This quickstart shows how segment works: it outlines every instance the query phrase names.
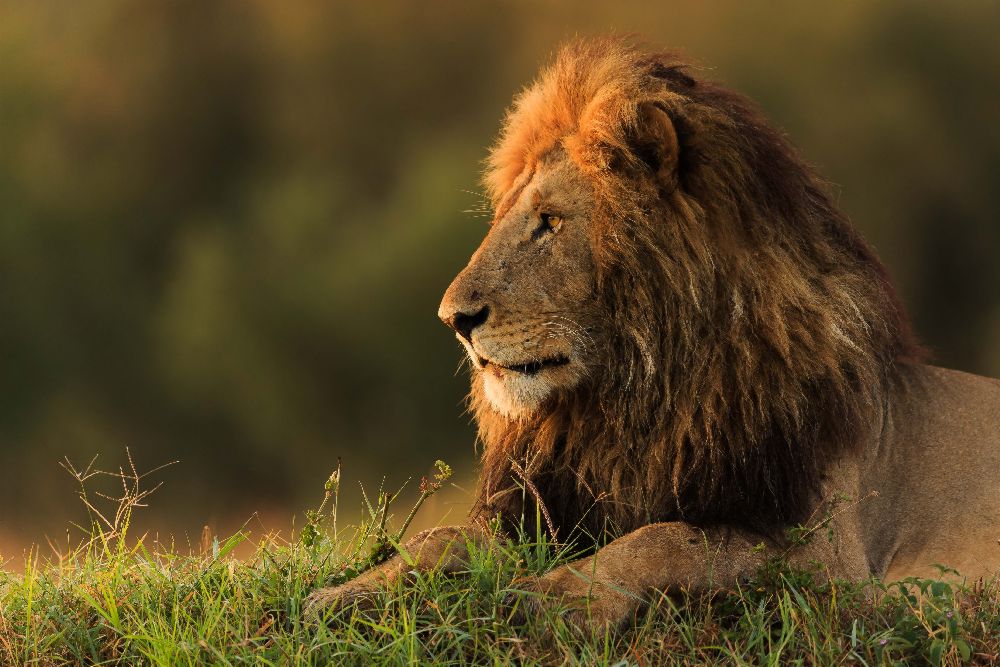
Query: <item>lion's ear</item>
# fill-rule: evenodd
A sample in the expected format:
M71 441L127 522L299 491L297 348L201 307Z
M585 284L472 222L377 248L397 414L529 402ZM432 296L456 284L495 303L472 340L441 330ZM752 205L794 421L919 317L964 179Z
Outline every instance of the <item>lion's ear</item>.
M633 142L633 150L638 158L647 165L661 185L671 189L676 185L679 156L679 144L674 125L667 112L654 103L644 103L639 106L638 124Z

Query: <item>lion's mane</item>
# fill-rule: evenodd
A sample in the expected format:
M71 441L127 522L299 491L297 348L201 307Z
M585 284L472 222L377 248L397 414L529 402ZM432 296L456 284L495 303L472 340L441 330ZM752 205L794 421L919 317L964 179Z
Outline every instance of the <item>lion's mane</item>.
M548 151L561 146L591 181L598 201L592 242L598 265L596 284L603 322L615 324L599 338L600 372L572 392L555 398L534 417L514 421L494 413L475 382L470 399L483 450L480 487L474 515L488 518L499 512L509 527L523 519L530 534L543 507L563 539L576 526L595 538L659 521L683 520L699 525L729 523L768 532L803 518L831 461L861 445L902 366L922 354L883 266L835 205L828 187L745 97L693 76L689 67L671 53L648 53L621 39L575 41L560 51L551 66L515 100L487 162L485 182L498 216L508 207L525 179ZM669 116L679 140L679 161L673 186L660 182L636 138L642 135L641 104L653 104Z

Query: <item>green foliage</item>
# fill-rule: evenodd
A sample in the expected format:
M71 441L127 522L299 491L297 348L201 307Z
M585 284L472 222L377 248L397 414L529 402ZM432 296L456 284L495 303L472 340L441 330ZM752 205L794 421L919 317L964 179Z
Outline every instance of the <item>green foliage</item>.
M963 617L962 598L967 591L965 587L947 582L909 577L888 586L896 593L884 598L885 609L893 620L894 635L891 639L895 645L917 652L932 665L939 665L948 662L969 661L972 651L968 631ZM938 566L942 576L959 574L958 572L943 566Z
M947 664L996 661L1000 652L1000 591L994 582L971 588L939 580L910 578L895 584L829 582L813 571L798 571L775 562L735 592L718 595L658 597L624 630L606 633L565 625L558 606L521 625L512 622L510 599L519 577L543 572L574 557L572 552L524 534L516 543L481 549L471 545L467 571L458 577L425 572L380 594L373 612L345 609L324 626L304 618L301 604L314 587L355 573L362 548L389 534L396 543L402 532L388 530L387 504L373 503L364 524L348 529L333 529L340 468L327 481L323 501L295 540L261 537L251 557L236 561L228 555L247 534L204 543L200 552L188 552L130 537L127 521L110 525L97 518L80 546L48 561L29 553L22 576L0 571L0 664L221 664L296 665L317 664L578 664L583 665L718 664L722 665ZM93 503L101 516L128 516L149 496L134 481L146 477L131 470L118 473L126 491L107 511ZM448 468L439 462L434 476L421 485L431 494L448 478ZM79 477L97 474L91 465Z
M0 485L0 549L16 547L61 531L65 499L55 462L65 454L114 456L128 442L139 461L181 459L151 525L174 533L235 508L286 516L308 503L324 472L314 461L337 454L368 487L439 457L462 465L471 458L473 433L456 408L468 387L463 373L452 373L462 353L434 316L441 293L486 231L477 173L506 106L563 38L612 30L641 33L651 44L682 49L700 65L698 72L750 94L837 187L845 210L884 257L939 364L1000 376L1000 280L997 170L996 81L1000 80L1000 3L842 0L838 2L576 2L573 7L527 0L494 3L198 1L97 0L93 2L0 2L0 352L0 470L14 470ZM358 515L353 493L341 506L342 518Z
M422 477L419 486L420 494L397 531L390 532L387 524L391 506L399 497L401 490L391 496L380 490L377 503L374 507L366 501L367 517L354 531L347 544L351 545L350 554L341 565L339 571L326 577L323 585L335 585L349 581L363 572L384 562L397 552L407 530L422 505L439 490L454 472L445 462L439 460L435 462L435 472L431 478ZM341 468L339 464L326 483L324 496L318 508L306 511L307 522L299 537L300 543L315 554L325 548L328 552L338 549L336 523ZM323 525L327 518L324 510L332 498L329 519L333 526L333 540L324 539Z

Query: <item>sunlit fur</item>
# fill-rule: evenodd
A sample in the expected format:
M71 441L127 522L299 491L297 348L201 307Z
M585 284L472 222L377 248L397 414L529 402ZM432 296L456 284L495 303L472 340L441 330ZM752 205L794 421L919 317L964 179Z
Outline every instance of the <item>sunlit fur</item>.
M516 194L519 182L553 147L562 147L592 183L597 195L592 244L599 268L593 278L604 324L600 369L571 391L557 395L531 416L513 421L493 409L477 382L470 397L483 447L483 471L475 515L516 521L524 510L531 531L539 499L563 538L577 525L597 537L607 528L623 533L652 522L681 519L699 525L723 522L769 530L803 517L828 462L852 450L904 365L920 356L904 314L880 263L834 204L828 187L745 97L700 79L672 53L648 54L619 39L575 42L564 48L537 81L517 97L487 162L485 182L499 217ZM679 140L679 157L672 183L654 172L636 146L644 131L640 105L651 102L669 115Z

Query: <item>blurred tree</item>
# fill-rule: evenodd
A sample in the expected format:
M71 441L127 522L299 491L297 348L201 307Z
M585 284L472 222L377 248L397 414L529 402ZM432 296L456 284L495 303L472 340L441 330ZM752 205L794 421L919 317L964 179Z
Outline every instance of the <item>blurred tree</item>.
M1000 16L996 3L843 2L824 6L785 1L762 8L745 3L658 5L637 2L560 4L513 0L493 4L387 1L372 3L99 0L75 6L52 2L0 4L0 429L0 532L35 540L65 525L73 489L54 463L65 455L87 460L98 451L117 462L128 444L141 465L180 459L154 503L149 523L173 530L197 530L205 521L240 522L253 508L289 512L316 494L338 455L345 459L345 474L374 484L386 473L394 485L442 457L470 477L474 435L460 407L467 379L455 370L461 354L434 316L439 295L486 230L477 210L477 167L510 99L563 39L578 33L639 31L652 43L677 47L696 57L703 75L725 81L753 96L841 189L842 203L891 266L921 332L943 364L1000 376L1000 227L998 102L1000 49L992 34Z

